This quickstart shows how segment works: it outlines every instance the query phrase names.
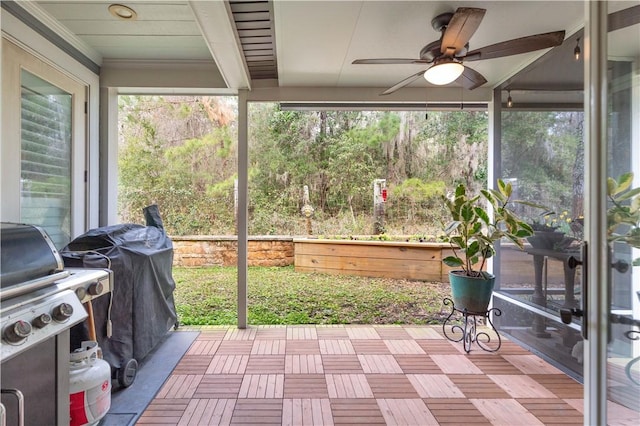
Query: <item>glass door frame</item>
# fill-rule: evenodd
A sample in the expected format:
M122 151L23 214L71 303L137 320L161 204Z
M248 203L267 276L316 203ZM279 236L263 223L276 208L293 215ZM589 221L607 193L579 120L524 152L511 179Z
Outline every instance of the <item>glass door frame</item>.
M609 1L586 1L585 2L585 101L585 212L585 239L587 246L585 273L587 277L584 301L584 320L586 334L584 354L584 424L610 424L614 413L608 411L609 381L609 345L612 317L612 257L607 235L607 178L611 173L609 165L611 139L609 117L609 106L608 45L609 41L608 24ZM637 74L632 87L632 113L637 114L638 102ZM634 123L631 138L633 158L637 158L637 142L638 123ZM635 171L637 184L639 171L636 166ZM636 284L639 277L632 277Z
M588 299L584 301L584 319L586 335L584 351L584 424L607 424L607 345L609 305L608 300L609 252L609 248L605 233L606 227L606 192L608 147L607 142L607 1L585 1L585 128L585 212L585 240L588 245L586 256L587 262L585 270Z

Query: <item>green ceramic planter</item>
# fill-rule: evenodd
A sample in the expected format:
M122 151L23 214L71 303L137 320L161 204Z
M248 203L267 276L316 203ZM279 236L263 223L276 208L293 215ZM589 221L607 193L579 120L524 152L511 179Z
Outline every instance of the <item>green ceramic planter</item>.
M490 302L495 281L495 276L491 274L485 273L489 278L487 279L465 276L463 271L450 271L449 277L455 308L461 310L467 309L468 312L475 313L481 313L487 310Z

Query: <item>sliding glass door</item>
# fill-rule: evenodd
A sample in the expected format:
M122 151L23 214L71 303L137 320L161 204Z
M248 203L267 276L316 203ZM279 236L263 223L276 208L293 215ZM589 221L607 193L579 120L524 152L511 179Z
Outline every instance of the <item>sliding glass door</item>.
M607 374L602 380L587 380L587 386L602 388L587 390L590 397L595 398L599 395L606 395L607 400L606 413L608 424L629 424L640 422L640 193L640 2L609 2L607 13L608 30L602 45L606 47L607 65L606 69L607 95L606 106L603 110L606 127L604 142L607 147L599 152L606 158L606 172L600 175L599 188L606 188L606 194L599 194L606 220L598 231L600 239L607 242L610 257L605 261L594 248L588 257L591 262L603 262L606 266L601 277L589 277L588 295L606 300L602 307L606 339L590 339L588 374ZM592 309L597 300L587 304L588 309ZM588 330L597 330L597 324L592 324ZM593 321L595 316L588 313L588 321ZM599 359L598 354L607 354L604 360Z
M529 348L584 383L585 398L566 401L584 412L585 424L638 424L640 420L640 1L613 2L584 2L586 28L568 36L564 44L504 83L494 94L502 101L494 116L497 175L512 182L519 198L545 205L544 210L524 208L520 211L534 226L536 234L527 240L524 251L503 243L496 267L500 280L494 294L494 306L502 309L502 316L496 318L500 331ZM547 74L556 65L561 65L562 75ZM565 77L564 82L553 87L554 77Z

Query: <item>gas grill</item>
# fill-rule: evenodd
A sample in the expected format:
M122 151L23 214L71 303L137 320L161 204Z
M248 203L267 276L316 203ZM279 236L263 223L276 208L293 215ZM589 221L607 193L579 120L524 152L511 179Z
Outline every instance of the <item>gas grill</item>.
M36 226L2 222L0 230L0 328L1 335L0 352L0 382L2 386L2 403L6 410L7 424L20 424L21 419L27 425L52 425L69 424L69 378L70 328L88 317L83 303L110 292L113 286L112 272L107 269L86 269L74 268L64 269L62 258L44 230ZM24 404L17 403L21 394Z

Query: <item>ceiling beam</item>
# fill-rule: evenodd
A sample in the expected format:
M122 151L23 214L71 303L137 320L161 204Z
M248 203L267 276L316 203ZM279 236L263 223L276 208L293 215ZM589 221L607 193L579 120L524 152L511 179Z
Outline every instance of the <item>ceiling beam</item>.
M248 69L237 34L232 14L227 1L199 1L195 0L188 2L194 14L196 22L214 60L228 88L233 89L251 89L251 82Z
M307 111L372 111L376 110L391 111L419 111L423 112L434 111L486 111L488 107L488 103L467 103L463 104L457 103L397 103L385 103L363 102L358 103L354 102L345 102L341 103L331 102L323 102L319 103L307 102L280 102L281 110Z
M127 90L129 94L133 93L142 93L142 88L149 90L158 89L158 93L184 94L186 92L200 93L237 94L237 90L231 89L221 89L225 83L217 67L212 61L140 60L104 60L101 72L101 87L116 87L120 89L119 94ZM186 74L190 78L185 78Z
M404 88L385 96L379 95L385 88L347 87L255 87L248 94L248 101L265 102L339 102L347 103L358 102L391 103L405 102L426 104L439 103L446 103L458 105L462 103L488 103L491 99L491 89L485 88L480 88L470 91L456 87Z

